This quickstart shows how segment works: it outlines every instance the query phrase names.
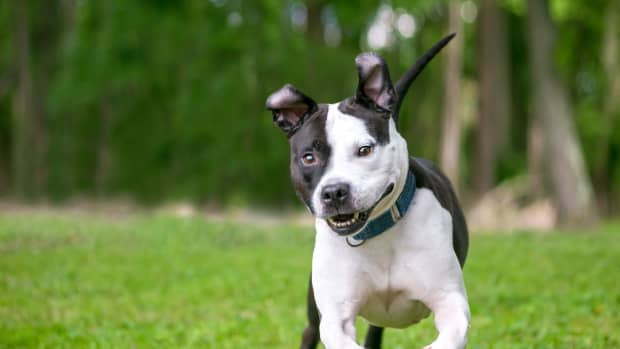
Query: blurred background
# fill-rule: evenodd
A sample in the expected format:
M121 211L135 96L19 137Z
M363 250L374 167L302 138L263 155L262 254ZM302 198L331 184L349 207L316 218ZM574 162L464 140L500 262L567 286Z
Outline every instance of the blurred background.
M426 69L412 87L401 112L400 130L409 143L409 153L438 162L457 187L474 227L533 228L586 225L620 214L620 2L609 0L421 0L399 1L185 0L99 1L77 0L42 1L14 0L0 2L0 201L23 204L128 201L143 206L182 201L209 210L226 210L231 207L260 207L264 210L301 210L288 179L288 144L263 106L267 95L289 82L319 102L335 102L353 94L357 82L353 59L360 51L375 50L387 59L394 80L436 41L452 31L459 35Z
M295 197L288 173L289 143L264 107L267 96L289 82L319 102L335 102L354 94L358 80L353 59L362 51L377 51L387 59L394 80L443 36L455 31L459 35L436 57L414 83L401 110L399 126L412 154L438 163L454 183L466 211L472 237L465 275L472 314L469 348L620 348L620 268L620 5L619 0L305 0L0 0L0 348L295 348L306 323L305 297L313 242L312 219ZM384 338L386 348L419 348L435 339L432 320L406 331L389 331ZM359 335L365 333L363 322L357 321Z

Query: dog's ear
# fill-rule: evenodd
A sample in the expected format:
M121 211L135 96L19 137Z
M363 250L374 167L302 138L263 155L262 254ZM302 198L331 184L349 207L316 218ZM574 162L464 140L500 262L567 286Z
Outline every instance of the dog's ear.
M288 137L292 136L304 122L305 118L315 112L318 108L316 102L289 84L287 84L279 90L271 94L266 101L266 108L272 111L274 123L284 131Z
M355 61L357 67L359 80L356 95L357 101L370 107L377 108L381 110L391 112L393 105L396 101L396 95L390 77L386 62L379 56L373 53L362 53L356 57Z

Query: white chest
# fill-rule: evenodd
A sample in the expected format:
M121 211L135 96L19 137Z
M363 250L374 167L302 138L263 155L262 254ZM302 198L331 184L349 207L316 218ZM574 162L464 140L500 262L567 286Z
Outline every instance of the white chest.
M429 297L445 288L462 287L462 274L452 246L452 227L450 215L442 208L429 190L419 189L409 212L399 223L388 231L355 248L349 247L344 239L331 232L323 222L317 220L317 234L313 259L313 284L318 308L321 312L332 311L347 313L354 317L359 314L371 323L385 327L403 328L417 322L429 315L428 303Z
M418 296L425 290L421 280L416 277L416 272L406 260L406 256L400 255L396 250L391 259L391 263L377 268L377 273L368 274L362 287L364 291L363 302L360 302L359 315L376 325L384 327L403 328L420 321L428 316L430 312Z

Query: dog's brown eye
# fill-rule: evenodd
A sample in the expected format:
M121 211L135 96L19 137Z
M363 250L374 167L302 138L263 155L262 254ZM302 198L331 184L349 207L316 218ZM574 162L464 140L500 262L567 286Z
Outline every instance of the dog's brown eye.
M302 161L303 165L308 166L314 165L316 162L316 158L313 153L305 153L302 157Z
M372 151L372 146L363 146L359 148L358 151L357 155L360 157L364 157L370 155Z

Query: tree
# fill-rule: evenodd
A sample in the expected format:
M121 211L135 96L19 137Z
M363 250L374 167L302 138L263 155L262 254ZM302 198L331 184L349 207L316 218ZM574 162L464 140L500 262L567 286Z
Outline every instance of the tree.
M32 4L28 1L14 1L12 5L12 27L15 56L16 86L13 96L13 118L12 123L13 137L12 152L13 188L16 195L22 197L34 197L47 193L49 140L48 119L48 90L58 63L58 49L60 45L64 27L63 14L68 14L57 1Z
M9 91L12 87L13 82L12 76L12 72L4 72L4 75L0 75L0 195L7 194L9 191L10 185L9 169L10 167L9 162L10 140L11 142L10 127L10 111L4 109L3 106L2 101L9 98Z
M307 29L306 33L309 40L315 43L323 43L323 31L322 14L325 4L325 0L311 0L306 2L307 6Z
M612 145L614 132L618 132L618 123L620 119L620 28L618 22L620 19L620 2L614 1L608 6L606 14L604 18L604 28L602 46L602 66L606 77L605 86L606 93L604 96L602 115L603 131L598 140L596 146L597 152L594 173L595 178L602 184L603 195L605 208L611 212L614 199L618 194L614 189L612 181L613 171L612 165L613 161L610 156L612 152Z
M511 112L508 43L506 32L505 17L503 11L498 5L496 0L480 0L480 13L478 21L478 50L479 116L477 128L475 152L475 170L473 182L477 196L481 196L493 187L496 181L496 162L499 151L506 147L509 138L508 129Z
M446 54L444 84L444 94L441 141L440 152L440 163L441 167L452 183L456 191L458 191L459 185L459 165L461 130L461 122L459 113L460 109L460 99L461 79L463 52L463 39L464 35L461 30L462 24L460 17L460 1L455 0L451 0L448 5L448 28L449 32L455 32L459 33L445 49Z
M35 103L33 74L31 66L31 50L29 9L28 2L24 1L12 2L13 20L12 25L17 77L16 89L13 95L13 119L12 126L13 132L12 157L13 161L12 168L13 187L16 194L20 196L26 195L33 181L34 170L32 166L31 158L35 139L34 133L36 128L37 118Z
M533 110L534 116L540 123L544 145L544 156L545 160L543 165L551 191L552 198L558 210L560 222L565 225L581 225L593 222L596 216L596 211L593 199L591 182L587 174L580 144L575 131L572 110L563 85L554 72L553 60L553 50L555 41L553 24L550 17L547 0L528 0L527 18L528 22L527 31L532 78L531 90L533 94Z

